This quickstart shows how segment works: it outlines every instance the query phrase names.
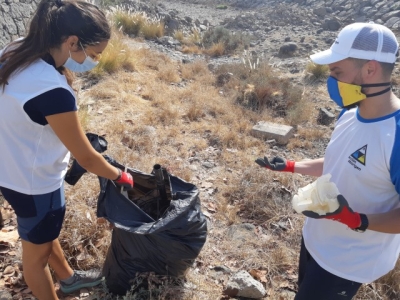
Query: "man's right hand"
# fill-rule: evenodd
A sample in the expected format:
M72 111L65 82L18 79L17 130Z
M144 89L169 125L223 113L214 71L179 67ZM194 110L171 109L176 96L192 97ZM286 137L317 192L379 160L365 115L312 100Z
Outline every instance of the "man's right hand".
M285 159L280 157L276 157L272 158L273 159L269 161L267 157L263 157L265 158L258 158L254 161L261 166L274 171L289 172L290 172L294 173L294 169L295 161Z

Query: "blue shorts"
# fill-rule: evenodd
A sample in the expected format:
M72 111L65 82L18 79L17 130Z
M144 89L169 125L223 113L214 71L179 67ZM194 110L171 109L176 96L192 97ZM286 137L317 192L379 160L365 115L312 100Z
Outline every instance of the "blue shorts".
M0 190L4 197L14 210L17 217L18 231L20 238L35 244L41 244L55 240L59 236L64 218L65 212L65 204L64 189L63 186L61 188L53 192L39 195L27 195L0 186Z
M299 263L299 272L298 283L299 289L294 299L295 300L351 300L356 294L361 285L361 283L350 281L332 274L320 267L310 254L306 248L302 238Z

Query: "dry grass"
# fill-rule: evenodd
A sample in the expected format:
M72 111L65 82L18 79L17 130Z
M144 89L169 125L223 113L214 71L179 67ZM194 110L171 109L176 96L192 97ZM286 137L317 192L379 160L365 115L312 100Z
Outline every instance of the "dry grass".
M158 19L153 19L149 17L143 12L135 12L119 10L113 14L113 16L116 27L121 30L125 33L129 35L145 37L143 38L148 39L153 39L164 35L164 24Z
M225 54L225 46L223 42L220 42L212 44L209 48L208 48L203 51L206 54L212 57L217 57L221 56Z
M173 35L173 37L177 40L182 43L184 41L185 37L185 35L183 31L181 30L176 30Z
M199 54L203 53L203 50L196 45L184 45L182 48L181 52L187 54Z
M133 56L131 51L127 45L123 41L123 37L121 32L114 30L111 38L105 51L103 52L99 63L89 74L93 77L98 77L102 76L106 74L111 74L122 69L129 71L134 71L135 67L135 56Z
M141 34L142 34L145 39L152 39L156 38L161 37L164 35L164 25L162 22L156 21L148 21L144 23L140 29Z
M319 65L312 62L309 62L306 67L306 72L312 75L313 79L322 79L327 77L329 73L329 69L328 65Z

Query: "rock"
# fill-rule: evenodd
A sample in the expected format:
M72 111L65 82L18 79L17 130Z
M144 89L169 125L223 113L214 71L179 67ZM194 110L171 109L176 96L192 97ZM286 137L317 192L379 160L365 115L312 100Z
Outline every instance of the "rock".
M259 299L263 297L266 293L266 291L262 284L254 279L248 272L244 271L240 271L233 275L229 280L224 290L224 294L225 294L231 297L244 297L254 299Z
M291 55L296 51L298 47L296 43L290 42L282 45L279 50L279 54L282 55Z
M319 115L317 119L317 123L323 125L330 125L335 119L335 115L329 111L325 108L321 108L319 111Z
M258 124L253 127L252 130L252 135L260 138L267 139L274 139L276 140L278 144L287 144L290 138L292 138L294 133L294 128L290 126L278 124L267 122L258 122Z
M0 291L0 300L11 300L14 298L6 291Z
M381 17L382 21L386 22L387 21L391 18L394 17L399 17L400 15L400 10L395 10L397 11L393 11L386 14Z
M239 241L241 244L238 246L241 247L241 245L246 245L246 243L257 237L255 231L255 226L251 224L247 223L243 223L245 224L231 225L226 231L226 238L231 241Z
M317 7L319 8L315 8L313 11L314 14L320 17L325 17L325 16L327 13L327 11L325 7Z
M399 22L400 22L400 18L398 17L393 17L389 19L384 25L388 27L388 28L392 28L393 26L394 25Z
M339 30L342 26L342 25L339 21L339 20L335 18L330 18L332 19L326 19L322 25L322 28L326 30L335 31Z

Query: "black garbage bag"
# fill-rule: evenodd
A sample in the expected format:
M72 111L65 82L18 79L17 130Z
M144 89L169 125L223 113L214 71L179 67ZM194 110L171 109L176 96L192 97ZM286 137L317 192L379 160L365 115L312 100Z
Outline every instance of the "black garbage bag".
M75 185L79 180L87 171L74 159L71 166L68 170L64 179L67 183L71 185ZM96 134L90 133L86 133L86 135L90 142L92 146L97 152L102 153L107 150L107 141L102 137Z
M120 189L113 181L99 177L101 190L98 200L97 216L105 218L114 225L111 243L103 267L103 272L108 289L115 294L123 295L131 289L132 283L138 274L144 272L153 272L159 275L166 275L174 277L182 277L199 254L206 240L207 232L207 221L201 211L199 192L196 186L168 173L165 169L156 164L152 174L147 174L135 169L127 168L127 172L131 174L135 183L133 190L128 190L128 198L121 194ZM157 173L161 168L165 191L160 192L160 182ZM121 169L126 168L106 155L105 157L111 164Z

